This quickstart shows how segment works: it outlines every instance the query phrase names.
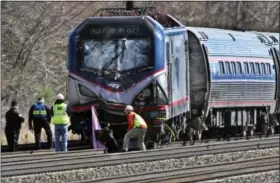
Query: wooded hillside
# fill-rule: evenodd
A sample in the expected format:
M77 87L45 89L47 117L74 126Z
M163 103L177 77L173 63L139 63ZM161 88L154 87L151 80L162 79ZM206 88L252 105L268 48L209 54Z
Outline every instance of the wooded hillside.
M20 110L25 115L30 105L40 95L45 97L47 104L51 104L57 92L65 93L67 70L66 70L68 35L72 28L73 28L86 18L92 15L101 7L125 7L125 2L22 2L1 2L1 80L2 124L4 124L3 117L12 99L17 99L20 104ZM274 32L279 32L279 2L154 2L150 3L136 3L136 6L155 6L163 11L172 15L188 26L194 26L215 27L227 29L239 29Z

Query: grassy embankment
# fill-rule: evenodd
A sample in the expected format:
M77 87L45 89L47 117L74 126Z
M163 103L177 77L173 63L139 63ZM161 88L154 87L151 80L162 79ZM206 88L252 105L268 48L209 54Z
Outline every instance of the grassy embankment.
M20 132L19 143L20 144L26 144L35 143L35 141L34 132L32 132L26 128L22 128ZM74 134L70 131L68 140L80 140L80 135ZM2 133L1 136L1 145L7 145L7 141L6 138L5 133ZM43 128L42 130L41 137L41 142L47 142L47 137L45 132ZM53 141L54 139L54 127L52 124L51 127L53 134Z

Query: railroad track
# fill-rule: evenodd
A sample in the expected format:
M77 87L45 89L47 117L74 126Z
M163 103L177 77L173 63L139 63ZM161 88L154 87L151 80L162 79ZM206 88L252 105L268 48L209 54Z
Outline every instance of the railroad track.
M70 158L79 156L80 157L86 156L87 157L92 156L96 154L100 154L104 151L100 150L94 150L86 148L85 149L87 150L80 150L75 152L59 153L54 152L54 150L42 151L43 150L37 151L23 151L10 154L6 153L2 154L1 156L2 160L1 164L8 163L19 162L41 160L59 159L62 158ZM236 140L244 140L248 138L240 138L222 139L219 140L215 139L207 139L200 142L195 143L197 144L207 144L211 143L227 141ZM174 142L176 143L169 144L165 144L158 146L158 149L167 148L182 147L183 142ZM253 136L255 137L251 137L251 139L258 139L258 136ZM279 137L279 135L275 135L272 137ZM186 149L189 145L189 142L186 146Z
M258 158L249 160L238 161L227 163L209 164L211 165L196 166L180 169L176 169L164 171L152 172L145 173L133 175L123 176L118 176L100 179L79 181L75 183L87 183L91 182L106 183L124 183L122 182L131 183L137 182L140 183L170 183L203 181L208 180L219 178L232 176L256 172L276 170L279 169L279 156L273 156L271 157Z
M236 141L219 143L211 143L192 146L186 147L174 147L154 150L150 150L145 152L141 151L135 152L119 153L104 155L106 154L96 155L93 154L81 156L80 155L67 157L62 157L58 159L49 159L35 160L24 162L19 162L7 163L1 164L2 168L2 173L1 171L3 177L10 176L22 175L38 173L51 172L70 170L76 169L96 167L113 165L120 164L124 164L140 162L145 161L151 161L174 158L211 154L233 152L237 151L252 150L268 148L272 148L279 147L279 136L277 137L268 138L260 139L256 139L240 141Z
M91 150L86 149L88 150L73 151L67 152L62 152L58 153L53 150L54 151L46 152L27 153L16 154L8 155L2 155L1 158L1 163L2 165L6 163L16 163L30 161L47 160L56 159L67 158L71 158L79 156L79 157L84 156L92 156L98 154L102 154L103 152L103 150L97 150L89 149Z
M24 152L28 152L32 153L36 151L45 152L54 151L52 150L47 149L47 145L48 146L46 142L42 142L44 143L41 143L41 148L40 150L36 150L35 144L19 144L19 149L16 151L12 152L8 152L8 146L6 145L1 146L1 155L6 154L16 154ZM85 149L89 149L92 147L89 144L83 143L79 140L72 140L68 142L68 149L69 151Z

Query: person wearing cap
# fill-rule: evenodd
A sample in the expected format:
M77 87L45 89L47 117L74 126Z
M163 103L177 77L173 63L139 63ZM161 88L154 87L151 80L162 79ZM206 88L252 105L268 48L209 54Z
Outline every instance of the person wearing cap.
M21 125L24 121L24 119L22 115L18 112L18 108L19 106L16 101L12 101L11 104L11 108L7 111L5 115L6 121L5 133L6 135L8 145L8 149L9 151L13 151L17 149L17 147Z
M137 138L137 145L140 149L145 151L146 149L144 142L145 135L147 130L147 125L143 118L139 115L135 113L133 108L131 105L127 105L124 111L127 115L128 125L128 131L125 135L123 143L123 151L128 151L129 142L131 138Z
M29 111L29 129L33 131L34 129L34 132L36 148L39 149L41 148L41 142L40 144L41 136L41 130L43 127L47 135L48 147L50 150L52 147L52 132L50 127L50 123L51 119L50 110L48 106L44 104L44 99L43 97L39 97L37 103L33 104L31 107ZM33 125L32 123L33 121Z
M65 152L67 152L67 148L68 142L67 144L68 138L68 126L70 123L69 112L66 102L65 104L64 96L60 93L59 93L56 98L56 100L52 108L51 107L52 122L55 126L55 146L56 152L59 152L61 150ZM60 136L62 139L62 149L60 146Z

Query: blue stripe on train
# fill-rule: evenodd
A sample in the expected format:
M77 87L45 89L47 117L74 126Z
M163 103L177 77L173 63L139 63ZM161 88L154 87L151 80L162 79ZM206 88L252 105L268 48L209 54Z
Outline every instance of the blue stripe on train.
M211 79L214 80L242 80L246 81L255 80L261 80L271 82L275 82L276 80L275 81L275 76L271 75L273 76L269 76L253 75L227 75L213 74L212 72L211 77Z

